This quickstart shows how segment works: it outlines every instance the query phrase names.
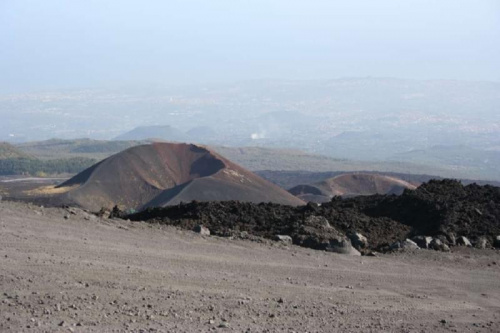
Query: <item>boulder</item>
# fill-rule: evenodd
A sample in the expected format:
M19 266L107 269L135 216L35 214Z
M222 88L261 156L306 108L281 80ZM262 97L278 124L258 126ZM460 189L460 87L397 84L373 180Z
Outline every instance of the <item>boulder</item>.
M124 211L123 211L116 205L115 205L109 215L109 218L114 219L118 218L119 219L124 219L126 215Z
M198 225L194 227L193 231L198 233L202 235L209 236L210 234L210 230L202 225Z
M450 243L447 236L446 236L442 234L435 236L435 238L439 239L442 243L446 245L450 245Z
M485 248L489 247L489 243L486 237L479 237L476 242L475 245L476 248L481 249L487 249Z
M415 242L409 239L405 239L407 240L395 242L391 245L391 249L395 250L400 249L411 250L415 250L421 248Z
M330 239L330 241L327 247L326 246L326 251L331 252L350 255L359 256L361 255L361 253L353 247L350 241L346 238L341 238L337 239Z
M401 242L399 241L397 241L393 243L389 246L389 250L393 250L400 249L401 247Z
M278 241L289 244L293 244L291 243L293 242L292 237L291 237L287 235L276 235L275 238L276 241Z
M500 235L498 236L496 236L494 240L494 245L496 248L500 248Z
M428 249L430 248L430 244L432 240L432 237L426 236L416 236L411 239L419 246L417 247L424 249Z
M454 233L450 232L448 232L447 234L446 232L446 237L448 241L448 245L453 246L457 245L456 244L457 238L456 240L456 235Z
M110 214L112 213L108 210L107 211L104 207L99 210L99 211L96 215L99 217L106 219L110 218Z
M405 241L400 242L400 245L402 249L419 249L420 247L413 241L409 239L403 240Z
M368 244L368 239L363 235L357 232L353 232L348 234L348 238L349 238L353 246L357 249L363 249L368 248L369 242Z
M464 236L461 236L456 239L456 244L460 246L463 246L472 247L472 245L468 238Z
M319 208L321 205L317 203L309 201L306 205L306 209L310 211L315 212L315 213L319 211Z
M441 251L446 252L450 251L450 248L439 239L437 238L433 238L429 246L433 249L437 251Z
M359 251L354 248L349 240L344 233L339 231L333 227L326 228L322 221L327 220L319 219L310 219L308 218L306 223L301 226L299 231L293 235L294 244L314 249L344 254L360 255Z

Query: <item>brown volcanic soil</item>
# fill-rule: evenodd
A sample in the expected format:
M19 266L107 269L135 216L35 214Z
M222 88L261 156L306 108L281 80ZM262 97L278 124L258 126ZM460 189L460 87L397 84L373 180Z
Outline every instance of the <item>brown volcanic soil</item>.
M112 208L115 204L124 209L139 209L144 206L165 206L193 200L206 201L237 200L253 202L274 202L292 205L301 205L302 201L273 184L268 182L205 148L196 145L165 143L153 143L153 144L134 147L112 156L88 169L59 186L69 190L58 197L55 202L78 206L97 211L102 207Z
M0 202L0 332L9 332L307 332L500 332L500 254L493 250L457 249L453 254L430 251L402 252L374 257L354 257L265 242L261 243L214 237L206 237L171 227L119 220L91 218L78 211L64 220L69 211L53 208L45 208L10 202Z
M296 186L289 190L289 192L306 201L320 202L325 202L330 201L333 196L354 196L380 194L401 194L406 189L416 189L415 185L398 178L384 175L369 173L346 173L313 184Z

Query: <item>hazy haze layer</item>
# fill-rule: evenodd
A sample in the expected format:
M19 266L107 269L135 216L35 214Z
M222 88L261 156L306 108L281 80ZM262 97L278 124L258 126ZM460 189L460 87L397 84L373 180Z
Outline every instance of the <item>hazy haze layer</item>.
M311 79L351 76L386 76L426 79L500 80L500 44L498 38L500 31L500 3L495 0L471 1L441 0L376 1L282 0L149 1L145 2L126 0L117 1L3 0L0 5L0 89L4 92L22 92L28 90L113 86L127 84L170 84L268 78Z

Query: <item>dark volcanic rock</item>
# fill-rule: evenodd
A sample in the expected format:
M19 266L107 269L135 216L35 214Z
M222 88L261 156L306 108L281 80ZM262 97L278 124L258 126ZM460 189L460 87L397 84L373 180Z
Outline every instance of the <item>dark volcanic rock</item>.
M199 234L209 236L210 234L210 230L202 225L198 225L193 228L193 231L199 233Z
M485 249L485 248L489 247L489 243L486 237L479 237L475 245L477 249Z
M392 249L400 249L411 250L415 250L420 248L414 241L407 239L405 240L396 242L393 244L391 246Z
M352 245L357 249L365 249L369 247L368 239L363 235L357 232L351 232L347 235L351 241Z
M269 203L254 204L235 201L217 202L194 202L162 208L153 208L128 216L133 220L147 220L174 225L192 230L195 225L202 224L210 229L213 234L220 236L234 236L246 232L256 236L272 239L277 235L289 235L295 244L321 250L328 250L333 242L341 242L347 234L359 233L367 238L367 247L356 245L361 252L368 253L372 250L384 251L390 249L390 244L410 238L423 248L433 248L446 251L456 243L456 235L467 237L476 245L480 237L485 237L487 244L495 244L495 237L500 235L500 188L489 186L479 186L474 184L465 186L454 180L429 181L415 190L407 190L401 196L391 195L378 195L358 197L346 199L335 197L330 201L321 205L311 204L295 207ZM419 239L416 235L432 236L433 245L428 237Z
M328 246L327 246L325 250L329 252L340 253L338 254L356 255L358 256L362 254L358 251L358 250L353 247L351 243L348 239L344 237L342 237L335 239L331 239Z
M429 247L437 251L441 251L446 252L450 251L450 248L438 238L434 238L431 242Z
M373 248L383 245L390 244L400 239L405 239L410 232L411 228L386 218L371 218L358 212L353 208L341 209L329 204L321 206L311 205L294 207L269 203L256 204L233 201L225 202L195 202L160 208L151 208L129 216L133 220L152 221L181 227L192 230L196 225L201 224L209 228L213 235L222 236L236 236L244 232L257 236L272 239L277 235L289 235L295 244L320 250L325 250L331 247L331 240L351 242L344 236L351 230L358 230L364 234Z
M416 236L411 239L421 248L424 249L428 249L432 240L432 237L426 236Z
M446 236L449 244L453 245L453 235L463 235L471 239L476 239L482 236L486 236L490 242L494 236L500 234L500 188L487 185L481 186L474 184L463 186L459 181L451 180L432 181L423 184L414 191L406 191L399 197L387 196L377 203L364 207L363 211L368 215L374 217L387 217L413 228L415 234L436 236L441 235Z
M287 244L289 243L290 245L293 241L291 237L287 235L276 235L275 238L276 241L279 241Z
M494 245L496 248L500 248L500 236L496 236L494 239Z
M463 236L459 236L456 242L456 244L460 246L464 246L471 247L472 245L468 238Z

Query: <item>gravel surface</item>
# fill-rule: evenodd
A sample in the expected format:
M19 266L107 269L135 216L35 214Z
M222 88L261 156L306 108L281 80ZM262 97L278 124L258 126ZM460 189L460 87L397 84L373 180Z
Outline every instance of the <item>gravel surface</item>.
M0 205L0 331L13 332L256 332L500 332L500 255L498 251L457 248L451 253L422 250L381 255L377 257L352 257L265 241L258 242L206 236L168 226L97 218L82 211L38 207L26 204L2 201Z

